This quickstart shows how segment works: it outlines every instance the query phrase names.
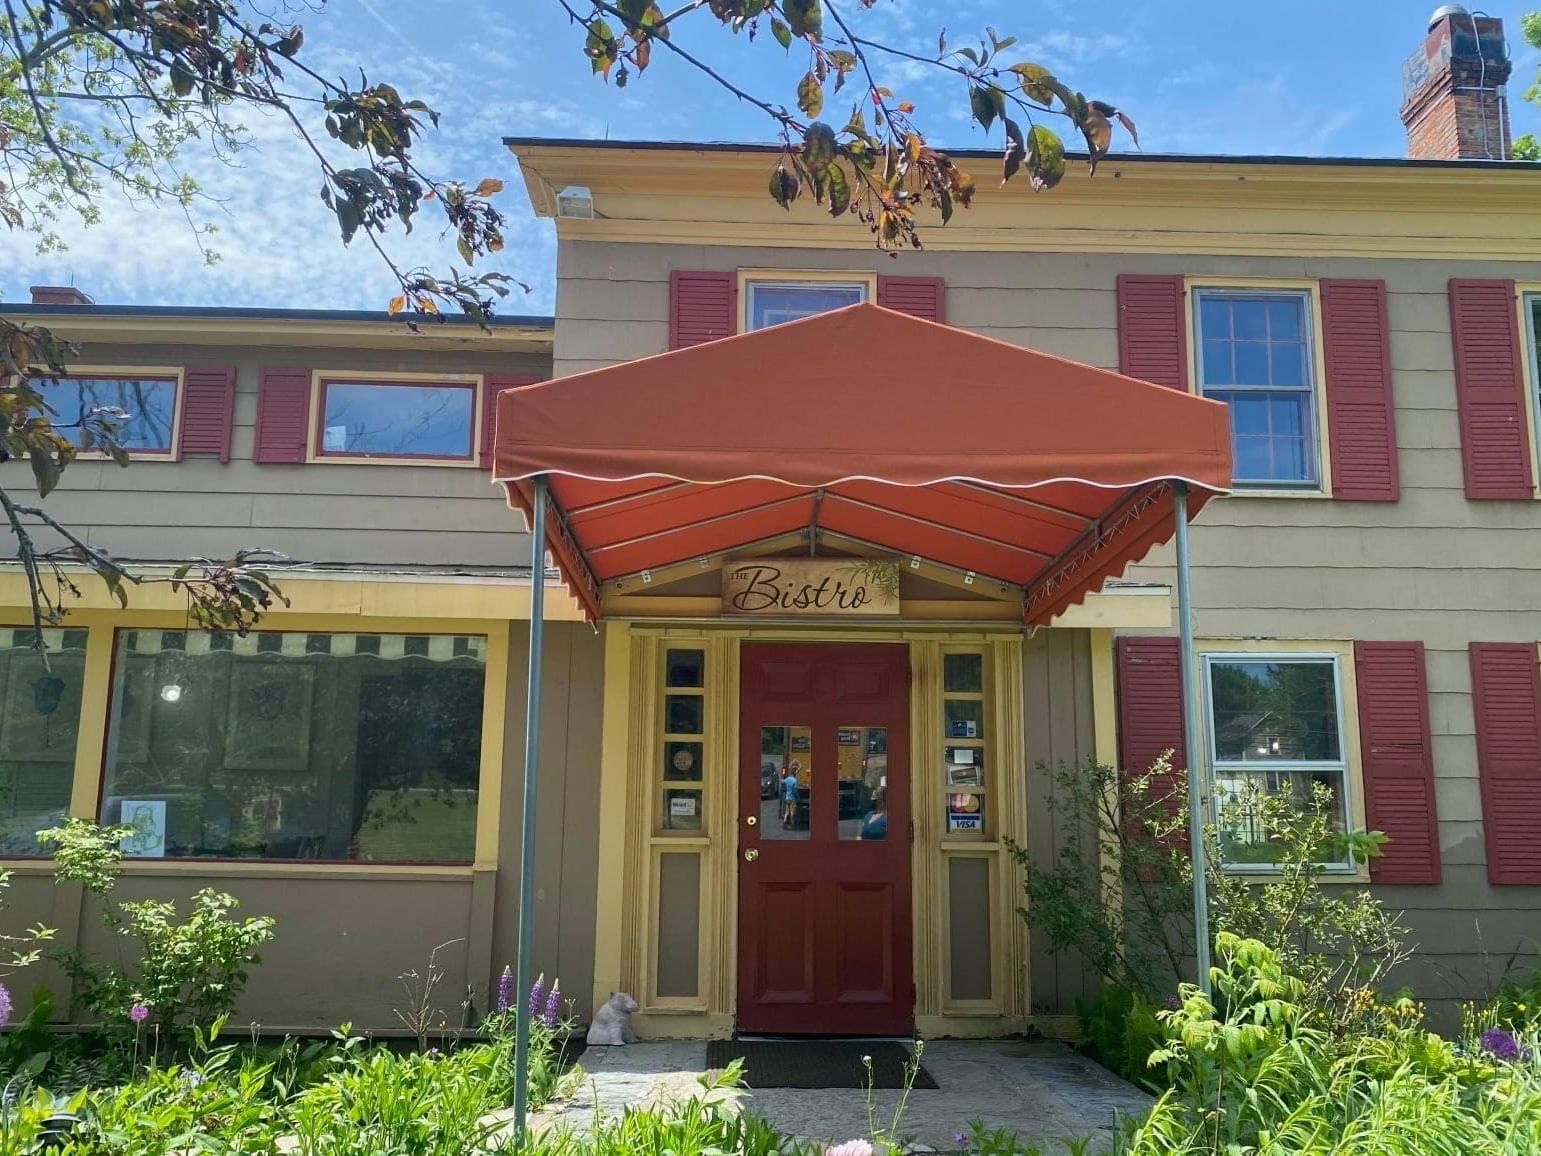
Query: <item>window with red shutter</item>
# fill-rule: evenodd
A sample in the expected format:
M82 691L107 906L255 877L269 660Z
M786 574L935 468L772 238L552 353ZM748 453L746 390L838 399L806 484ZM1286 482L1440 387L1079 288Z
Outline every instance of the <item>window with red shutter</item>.
M1431 747L1424 651L1421 642L1357 642L1354 649L1362 768L1367 827L1388 835L1381 856L1370 861L1371 880L1384 884L1439 884L1441 877L1440 848Z
M1478 500L1527 499L1533 496L1530 402L1525 393L1514 281L1453 279L1448 283L1455 373L1466 497Z
M1186 733L1182 700L1180 640L1170 637L1121 637L1115 643L1119 770L1128 778L1145 774L1163 753L1172 751L1171 776L1166 783L1152 783L1153 797L1168 796L1186 774Z
M259 389L253 460L262 464L293 464L306 462L312 374L308 368L271 367L263 369Z
M735 271L719 272L672 271L670 281L670 349L679 349L730 336L737 332L737 275Z
M217 456L221 463L229 463L236 377L235 367L230 365L187 366L183 371L179 442L179 457L195 454Z
M1325 386L1333 497L1340 500L1369 501L1396 501L1400 495L1385 281L1328 279L1320 284L1326 379Z
M1479 774L1489 881L1495 885L1541 885L1541 671L1536 643L1472 643L1469 648Z
M484 469L492 469L495 446L495 430L498 395L505 390L534 383L543 379L539 374L491 374L484 376L478 465Z

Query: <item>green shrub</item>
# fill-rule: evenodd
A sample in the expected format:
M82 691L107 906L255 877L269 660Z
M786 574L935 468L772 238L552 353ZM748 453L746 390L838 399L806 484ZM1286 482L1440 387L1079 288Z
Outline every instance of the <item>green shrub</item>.
M146 1010L131 1021L171 1034L230 1015L248 979L248 967L261 961L257 950L273 936L275 921L267 916L237 919L233 913L239 905L234 896L206 888L192 896L190 913L180 919L174 902L149 900L117 902L111 896L121 868L120 843L129 828L107 827L72 818L62 827L39 833L39 840L55 845L56 883L77 882L98 898L105 923L119 936L136 942L138 959L131 964L94 959L78 949L59 954L60 961L77 985L78 1000L104 1023L127 1025L136 1006Z
M1148 1057L1164 1043L1164 1036L1157 1014L1157 1007L1138 993L1116 986L1108 986L1095 998L1080 998L1075 1002L1082 1035L1101 1063L1127 1080L1159 1090L1159 1079L1152 1075Z

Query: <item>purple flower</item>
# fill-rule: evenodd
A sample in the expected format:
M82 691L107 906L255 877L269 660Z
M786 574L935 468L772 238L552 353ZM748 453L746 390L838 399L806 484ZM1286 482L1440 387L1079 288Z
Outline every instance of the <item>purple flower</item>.
M556 1028L560 1020L561 1000L558 980L554 980L547 1000L544 1012L544 1020L547 1027L552 1029Z
M0 983L0 1026L3 1026L9 1022L13 1011L12 999L8 990L4 985Z
M529 993L528 1008L529 1015L532 1020L540 1016L543 1010L546 994L544 982L544 975L542 972L534 982Z
M966 1144L968 1139L967 1135L961 1131L955 1131L953 1138L955 1144L961 1146Z
M1494 1027L1482 1032L1480 1039L1481 1049L1500 1061L1510 1062L1528 1059L1528 1049L1522 1046L1512 1033L1502 1028Z
M138 1002L133 1005L129 1013L129 1018L137 1025L142 1024L150 1017L150 1006L142 1002Z
M515 978L510 967L506 965L498 979L495 1008L496 1013L501 1015L509 1011L513 1003Z
M1167 1010L1178 1011L1182 1009L1183 1005L1180 996L1174 993L1170 993L1165 997L1164 1004Z

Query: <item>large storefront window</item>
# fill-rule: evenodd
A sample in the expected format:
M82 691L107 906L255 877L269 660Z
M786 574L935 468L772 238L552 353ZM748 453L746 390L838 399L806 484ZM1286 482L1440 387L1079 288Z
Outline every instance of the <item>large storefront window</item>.
M59 825L69 811L81 707L87 632L83 629L46 629L47 661L33 646L35 635L31 629L0 627L0 753L0 857L45 855L48 851L37 843L35 832Z
M245 637L139 629L118 631L101 820L136 827L125 848L130 856L439 863L470 863L474 855L487 639L477 636L266 632Z

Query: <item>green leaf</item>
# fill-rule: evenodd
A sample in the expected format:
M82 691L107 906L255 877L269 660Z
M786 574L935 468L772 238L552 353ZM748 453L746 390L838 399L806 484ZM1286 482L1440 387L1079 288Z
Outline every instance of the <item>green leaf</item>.
M1063 142L1054 132L1041 125L1034 125L1028 136L1028 152L1027 161L1029 172L1037 187L1052 188L1063 178L1066 168Z
M338 220L342 238L345 245L350 242L362 223L362 219L358 208L351 199L341 198L337 200L335 212Z
M822 9L821 0L782 0L782 11L790 26L790 30L794 35L813 41L819 40L822 32Z
M825 182L829 199L829 210L832 216L838 217L850 208L851 194L847 177L841 165L833 160L825 169Z
M1022 62L1010 66L1009 70L1017 75L1021 80L1023 93L1028 99L1040 104L1049 105L1059 86L1056 78L1048 69L1038 63Z
M820 121L815 121L806 128L804 135L803 160L810 171L816 174L835 158L836 150L835 133L829 125Z
M785 165L779 163L769 178L769 192L773 199L783 208L789 210L800 190L800 185L795 175L787 171Z
M811 118L818 118L823 106L823 95L822 86L817 75L811 69L802 79L797 88L798 108Z
M786 22L772 15L770 22L772 34L776 41L785 49L790 49L792 38L791 28Z
M61 470L56 460L46 449L34 445L29 448L29 458L40 498L46 497L56 486L60 476Z
M1002 184L1007 183L1021 167L1026 153L1026 144L1019 126L1008 117L1002 117L1006 138L1006 145L1003 161Z
M1004 115L1004 98L1000 90L988 85L980 85L972 88L970 92L970 104L973 117L988 131L998 115Z

